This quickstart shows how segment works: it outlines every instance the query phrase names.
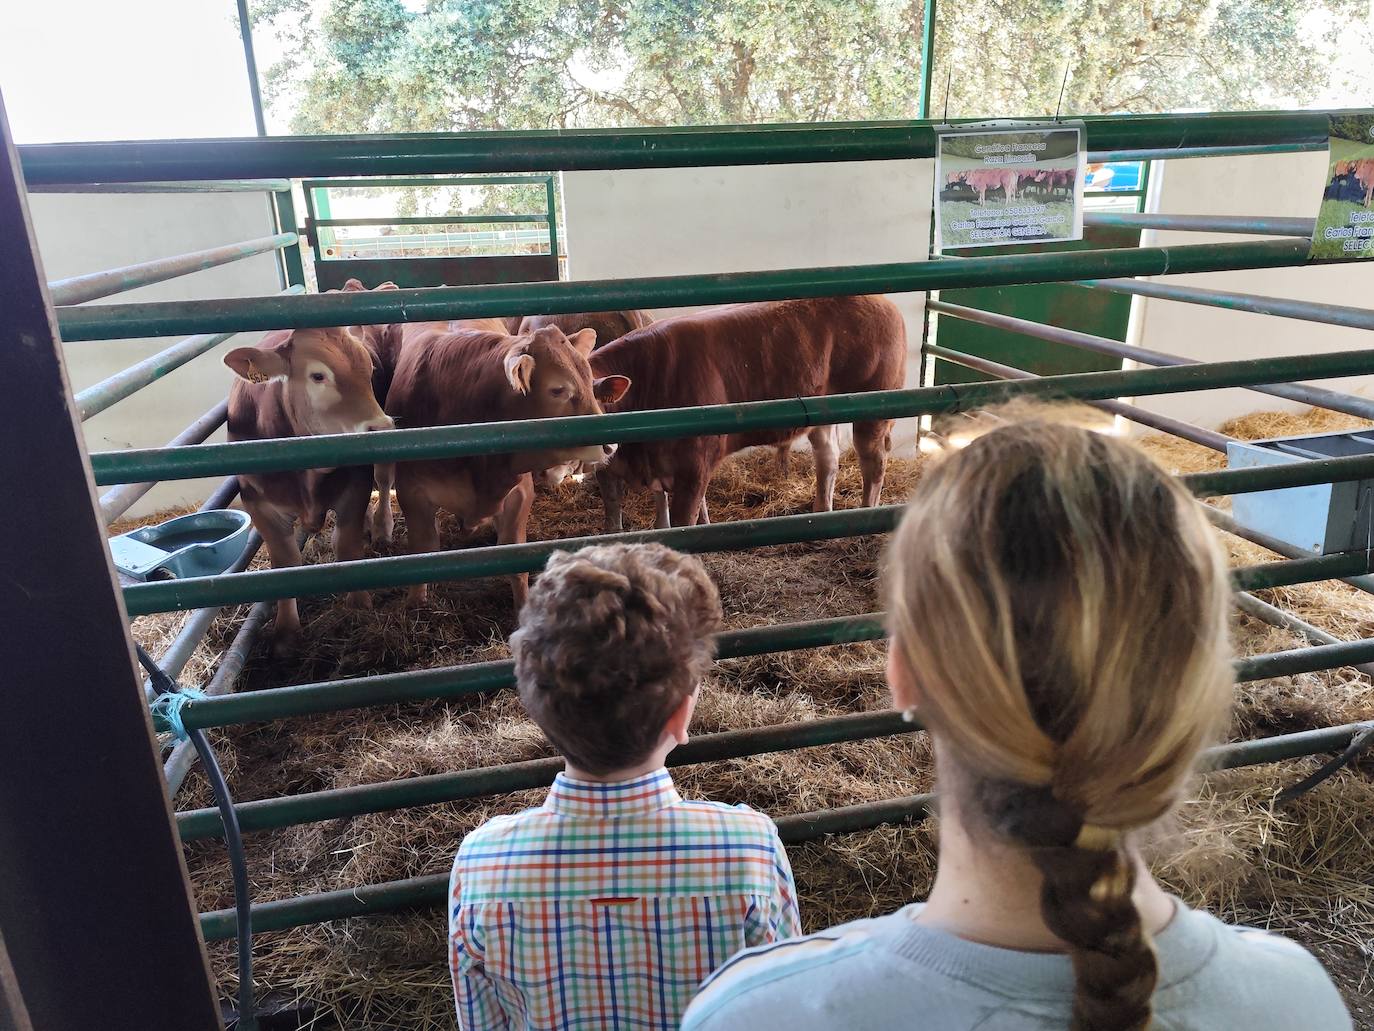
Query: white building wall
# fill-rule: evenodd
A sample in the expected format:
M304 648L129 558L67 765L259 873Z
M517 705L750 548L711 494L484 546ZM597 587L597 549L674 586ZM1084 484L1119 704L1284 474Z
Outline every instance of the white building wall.
M578 280L923 261L928 252L933 174L932 161L906 161L574 172L562 175L569 277ZM892 295L906 317L910 352L906 383L917 386L924 294ZM897 431L897 447L914 440L914 420ZM685 309L656 310L659 316Z
M1321 199L1328 159L1324 152L1176 160L1163 163L1153 209L1169 214L1248 215L1314 217ZM1137 299L1140 345L1205 361L1310 354L1374 346L1374 338L1366 331L1158 299ZM1353 263L1328 266L1250 270L1158 277L1159 282L1354 306L1374 307L1374 263ZM1232 389L1136 399L1141 407L1205 426L1215 427L1232 418L1260 410L1299 410L1303 405L1246 390ZM1251 236L1146 231L1142 246L1246 240ZM1313 382L1337 390L1374 396L1374 376Z
M46 276L51 281L265 236L274 232L266 194L257 193L224 194L73 195L32 194L29 202ZM87 447L92 451L162 446L226 395L232 375L219 360L230 348L255 342L262 334L243 334L210 351L84 423ZM281 290L275 254L269 253L88 303L179 300L271 294ZM77 342L63 346L72 391L80 391L176 342L175 338ZM161 483L129 511L132 516L204 500L219 480L192 480ZM209 439L224 440L223 429Z

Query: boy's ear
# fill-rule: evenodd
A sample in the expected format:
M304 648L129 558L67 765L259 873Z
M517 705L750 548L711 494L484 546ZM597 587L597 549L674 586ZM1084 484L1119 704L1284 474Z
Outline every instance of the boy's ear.
M664 735L673 739L680 745L686 743L689 739L689 727L700 690L699 686L688 695L681 702L670 714L664 726Z

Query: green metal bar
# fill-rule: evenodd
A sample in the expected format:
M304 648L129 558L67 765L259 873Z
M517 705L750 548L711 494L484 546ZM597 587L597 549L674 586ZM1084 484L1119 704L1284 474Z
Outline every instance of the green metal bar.
M511 316L532 311L547 313L665 307L875 293L902 293L954 288L1081 280L1101 276L1175 274L1248 268L1289 267L1307 264L1307 244L1296 240L1258 240L1237 242L1009 255L859 266L689 275L653 278L444 287L377 292L319 294L286 302L276 298L231 298L63 309L58 322L65 341L218 332Z
M1367 574L1372 572L1370 561L1373 552L1353 552L1267 563L1232 570L1232 579L1236 589L1250 591Z
M1214 157L1228 157L1317 151L1327 149L1326 140L1309 139L1305 141L1262 145L1209 146L1174 148L1137 148L1121 150L1098 150L1087 152L1087 162L1098 163Z
M499 224L532 223L547 221L547 216L543 214L494 214L486 215L410 216L377 217L340 219L336 218L317 219L314 223L317 227L436 225Z
M306 282L301 251L301 243L299 237L296 242L282 250L281 257L283 268L283 277L287 286L304 288ZM298 232L298 227L293 194L289 189L274 196L274 211L279 231L290 232Z
M798 427L964 411L1023 397L1095 400L1199 390L1281 381L1300 375L1311 379L1374 373L1374 351L1351 351L1139 370L1087 373L1012 382L991 382L590 416L238 442L183 449L153 449L95 453L90 457L97 485L148 479L160 480L423 459L677 438L769 428ZM1299 464L1336 473L1361 468L1351 458ZM1304 475L1294 465L1272 473L1279 478ZM1238 471L1227 471L1221 485L1244 482Z
M557 205L555 176L549 175L545 181L546 199L546 211L550 252L556 261L560 258L557 221Z
M185 339L76 394L74 399L79 417L83 421L105 410L231 338L234 334L226 333L194 336ZM284 293L299 294L305 292L302 286L288 288Z
M236 807L243 831L261 830L444 802L542 786L551 783L563 760L551 758L456 772L320 791L240 803ZM837 717L778 726L725 732L698 737L670 754L669 765L680 765L909 732L917 726L904 722L896 712ZM1236 679L1242 682L1352 665L1374 660L1374 638L1325 646L1315 646L1245 658L1236 662ZM183 842L218 835L222 828L218 809L209 808L177 813L177 821Z
M937 12L936 0L924 0L923 11L921 63L920 70L921 78L917 112L919 119L928 119L930 115L930 104L934 66L935 40Z
M1112 212L1085 212L1084 224L1090 226L1114 226L1171 231L1207 232L1300 237L1310 239L1314 230L1315 219L1259 216L1218 216ZM1129 193L1120 193L1112 196L1129 196Z
M448 893L448 873L338 890L314 895L255 904L252 909L253 932L278 930L343 918L442 906ZM934 795L922 794L782 817L775 820L781 840L786 844L796 844L834 833L845 833L883 824L904 823L925 818L933 807ZM201 914L201 929L207 941L231 939L237 936L236 912L231 909Z
M19 148L25 178L32 183L197 179L538 171L882 160L932 157L935 150L935 122L927 121L680 127L592 130L580 129L393 135L290 137L31 145ZM1263 147L1275 144L1326 144L1329 115L1367 113L1346 111L1084 116L1089 146L1096 150L1182 149L1210 146Z
M1341 639L1301 619L1295 615L1245 592L1236 592L1236 604L1241 611L1270 625L1287 630L1304 638L1314 645L1334 645L1344 643ZM1359 672L1374 676L1374 664L1362 663L1354 666Z
M253 905L252 922L254 931L273 931L339 919L443 906L447 898L449 875L444 873L362 886ZM936 796L925 794L777 818L781 839L789 845L833 833L845 833L880 825L921 819L931 813ZM1204 754L1207 768L1217 770L1281 761L1341 750L1374 723L1357 723L1215 747ZM208 942L236 937L236 917L233 909L201 913L201 930Z
M505 660L277 688L191 700L181 710L183 724L189 729L204 729L379 705L456 697L499 690L514 686L513 663ZM719 660L762 654L882 639L886 636L882 612L852 617L841 617L724 632L716 635L716 655Z
M30 185L28 192L34 194L132 194L217 193L262 192L268 193L289 192L291 182L287 179L253 179L249 180L220 180L161 182L74 183L53 185Z
M546 181L546 176L432 176L401 178L350 178L306 179L302 183L304 190L323 189L336 190L362 188L372 189L383 188L425 188L437 186L489 186L512 185L540 185Z
M244 832L453 801L549 785L564 764L562 758L552 757L484 768L240 803L235 806ZM917 724L905 722L897 712L883 711L811 720L804 722L721 732L696 737L669 754L669 767L909 733L922 729ZM200 809L177 813L177 823L183 842L217 836L223 832L218 809Z
M368 559L324 565L252 571L226 576L191 578L133 585L125 589L125 602L129 616L218 605L411 584L538 571L554 551L571 551L609 539L602 535L452 551ZM816 513L617 534L613 539L620 544L661 541L685 552L704 553L881 533L894 528L905 509L900 504L827 513Z
M1001 314L930 299L927 309L936 313L1053 342L1156 366L1175 366L1204 364L1192 359L1130 345L1108 338ZM1365 418L1374 418L1374 400L1304 384L1282 383L1251 385L1250 390Z
M76 394L74 400L79 418L84 421L109 408L190 361L235 336L232 332L189 337Z
M1209 520L1221 530L1242 538L1284 557L1296 559L1304 559L1312 557L1312 553L1289 543L1237 523L1230 514L1203 503L1199 502ZM1366 593L1374 594L1374 577L1368 576L1340 577L1340 580Z
M1121 402L1108 400L1088 402L1091 406L1145 426L1157 429L1224 454L1228 444L1233 438ZM984 358L928 343L924 353L936 358L1004 379L1021 380L1039 378L1034 374Z
M265 126L264 113L252 36L251 20L248 8L247 0L237 0L239 27L245 59L245 63L255 124L258 136L263 138L267 135Z
M1374 310L1356 307L1257 295L1126 279L1093 279L1072 284L1107 291L1248 312L1364 330L1374 330Z
M74 305L230 263L290 245L297 240L296 233L281 233L275 235L205 250L51 282L48 285L53 305Z
M101 495L98 502L100 518L107 526L122 515L157 484L154 479L149 481L123 484ZM200 443L227 421L227 401L221 401L196 420L170 441L168 446L175 447L187 446Z

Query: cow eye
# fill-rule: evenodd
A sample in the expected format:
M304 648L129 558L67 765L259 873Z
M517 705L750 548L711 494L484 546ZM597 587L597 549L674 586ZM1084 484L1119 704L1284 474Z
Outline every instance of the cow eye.
M326 375L322 372L317 371L310 374L310 379L316 383L323 383L326 379Z
M562 386L555 386L550 389L550 394L554 397L562 397L566 392L566 387Z

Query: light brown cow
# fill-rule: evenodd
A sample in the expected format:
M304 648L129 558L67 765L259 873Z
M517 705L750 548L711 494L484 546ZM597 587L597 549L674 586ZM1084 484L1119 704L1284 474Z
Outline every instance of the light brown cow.
M533 315L524 317L519 327L519 333L527 333L539 328L554 326L570 335L588 327L596 332L597 347L602 347L631 332L649 325L655 320L647 311L639 310L615 311L550 315Z
M233 441L358 432L390 428L394 425L377 401L386 392L386 349L393 339L389 326L281 331L268 334L255 346L236 348L225 355L224 362L238 377L231 386L228 404L228 437ZM331 509L336 515L333 544L336 557L343 561L362 558L364 522L373 479L369 465L238 475L242 503L268 548L273 568L301 565L302 557L294 533L297 519L308 532L318 532ZM296 599L278 601L273 645L278 652L289 648L301 630ZM370 608L370 595L357 590L346 597L349 605Z
M388 413L405 428L599 414L603 403L618 400L630 384L626 377L613 375L594 381L586 359L596 340L591 330L568 337L553 327L518 336L473 330L443 331L421 326L407 328L386 405ZM534 489L530 473L566 462L601 463L610 449L591 446L399 463L395 470L396 494L406 521L410 552L432 552L440 546L436 516L441 507L453 513L467 530L493 519L499 543L523 543ZM512 576L512 588L517 612L525 600L528 576ZM427 597L426 585L411 587L411 603L422 603Z
M634 383L614 411L638 411L900 388L906 363L905 323L897 307L883 297L859 296L734 305L666 320L629 334L590 355L591 370L596 377L625 376ZM785 445L804 432L800 428L755 431L673 440L623 444L598 474L609 532L622 529L621 500L626 487L659 490L657 526L689 526L707 519L705 491L714 469L729 454L756 445ZM878 503L891 441L891 419L855 423L854 441L863 477L863 504ZM816 471L815 511L831 510L838 460L837 427L824 425L809 431Z

